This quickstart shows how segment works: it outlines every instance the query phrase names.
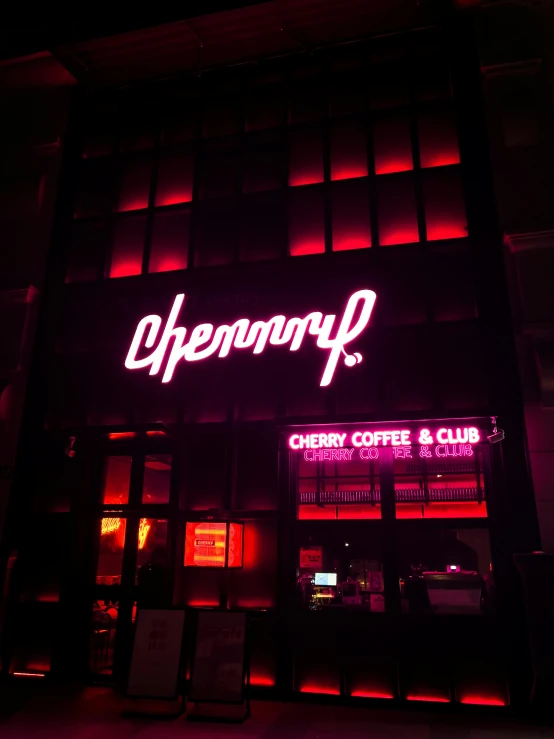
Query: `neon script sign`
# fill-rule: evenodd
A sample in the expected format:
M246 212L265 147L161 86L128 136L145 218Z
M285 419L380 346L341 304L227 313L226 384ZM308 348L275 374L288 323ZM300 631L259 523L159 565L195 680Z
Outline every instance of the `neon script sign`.
M383 446L402 447L408 447L415 443L427 446L437 443L441 445L472 445L481 442L481 435L479 429L475 427L466 427L448 428L444 427L437 430L434 434L426 427L414 432L409 429L404 429L365 431L357 430L346 433L333 432L300 434L296 433L289 436L288 445L292 450L311 449L341 449L345 447L364 448Z
M289 345L289 352L300 349L307 333L317 338L316 342L317 348L330 351L320 382L320 386L328 386L332 380L341 356L346 367L352 367L362 361L362 355L357 352L349 355L344 348L363 332L368 325L376 298L376 293L370 290L360 290L350 295L343 313L338 319L334 314L324 315L320 312L313 312L302 318L277 315L265 321L251 321L246 318L239 319L232 324L215 326L210 323L200 324L193 328L187 341L187 328L175 325L185 299L185 293L176 296L168 318L162 331L162 318L156 314L145 316L138 324L125 361L126 368L135 370L150 367L150 375L158 374L165 362L162 383L170 382L179 361L194 362L216 355L221 358L228 356L232 348L239 349L252 349L253 354L261 354L269 344L276 346ZM155 349L147 356L137 357L147 349L151 349L156 345Z

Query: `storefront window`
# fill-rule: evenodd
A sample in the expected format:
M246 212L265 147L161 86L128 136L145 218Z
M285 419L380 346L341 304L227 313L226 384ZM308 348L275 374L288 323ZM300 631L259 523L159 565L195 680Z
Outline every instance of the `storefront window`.
M147 518L141 518L139 524L137 543L137 574L141 567L152 561L154 553L159 554L162 560L162 553L158 550L163 550L164 559L165 557L167 542L167 535L168 523L167 519Z
M482 529L455 529L451 528L425 529L410 524L398 538L398 567L400 578L401 607L404 612L426 614L464 614L479 615L491 613L494 606L494 587L488 530Z
M167 454L146 455L144 470L144 480L142 498L142 503L157 504L165 504L169 502L170 490L171 466L171 455Z
M120 517L114 516L112 517L105 517L101 520L100 543L100 548L97 568L96 585L120 585L121 578L126 527L126 519Z
M123 505L128 503L132 457L120 455L107 457L104 481L103 502L106 505Z
M298 458L298 519L312 519L341 520L350 519L381 519L381 495L379 478L380 464L378 457L374 459L375 453L369 450L363 450L361 459L358 449L323 450L309 449L299 453Z

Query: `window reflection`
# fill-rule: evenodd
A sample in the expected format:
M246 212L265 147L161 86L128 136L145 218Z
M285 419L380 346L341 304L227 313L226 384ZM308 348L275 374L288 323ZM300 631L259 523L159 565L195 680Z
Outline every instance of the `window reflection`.
M90 644L90 667L92 672L96 674L111 675L113 671L115 639L118 617L118 604L99 600L93 602L92 626Z
M398 559L402 608L404 612L434 614L486 614L491 612L494 606L494 585L488 532L483 529L456 529L423 530L415 528L403 532L398 538Z
M157 550L162 549L165 551L167 543L167 531L168 521L165 519L149 518L141 518L139 523L137 547L137 571L145 564L151 561L153 553Z
M96 580L96 585L119 585L121 581L121 577L125 539L126 525L126 519L115 516L113 517L106 517L101 520L100 547L97 569Z
M171 464L171 455L167 454L158 454L154 455L147 455L145 459L142 503L165 504L169 502L170 490Z

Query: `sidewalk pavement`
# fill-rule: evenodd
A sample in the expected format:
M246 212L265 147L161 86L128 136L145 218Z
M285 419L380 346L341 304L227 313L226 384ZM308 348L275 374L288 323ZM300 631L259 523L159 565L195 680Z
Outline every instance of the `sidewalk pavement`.
M554 727L525 724L514 718L496 713L462 714L413 710L400 710L305 703L287 703L253 700L250 718L241 724L201 723L187 721L186 714L175 719L123 718L122 711L128 704L110 688L66 686L43 683L32 685L0 684L0 739L126 739L130 737L141 739L296 739L511 739L517 737L528 739L554 739Z

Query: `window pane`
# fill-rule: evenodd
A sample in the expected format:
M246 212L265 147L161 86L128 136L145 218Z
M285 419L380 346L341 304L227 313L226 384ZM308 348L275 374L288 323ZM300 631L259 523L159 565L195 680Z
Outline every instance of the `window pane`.
M413 169L412 153L409 122L407 113L406 112L382 113L376 115L373 126L375 169L376 174L384 174L405 171Z
M332 123L330 133L331 159L331 180L337 180L367 176L367 161L366 132L362 121L356 120L349 120Z
M272 259L278 259L284 255L286 242L286 221L284 211L284 198L281 192L272 192L243 198L242 204L240 238L240 261Z
M322 119L324 112L324 99L318 78L315 77L294 87L291 92L289 102L289 123L293 124Z
M144 475L142 503L161 504L169 503L170 489L171 467L172 459L170 454L158 454L154 455L147 455L145 459Z
M115 278L141 274L146 222L146 216L134 216L117 218L114 228L113 242L109 278Z
M320 518L337 519L381 519L380 475L379 451L373 448L334 450L330 449L297 451L298 469L298 518L303 520Z
M96 585L120 585L122 568L126 526L126 519L118 517L106 517L101 520L100 533L100 546L96 578Z
M66 266L66 283L95 280L99 278L106 250L106 246L108 239L108 231L104 220L90 220L74 220L72 226L72 239L68 251Z
M155 206L164 206L192 201L193 177L193 168L194 158L191 152L180 152L166 155L161 157L159 165L155 202Z
M381 109L404 106L408 104L408 98L406 74L406 69L403 60L399 59L373 65L373 76L371 82L371 104L374 109Z
M92 625L90 649L90 669L93 674L111 675L113 670L115 641L118 616L118 602L98 600L93 603Z
M427 235L429 241L435 240L467 237L468 230L461 176L461 170L457 167L448 168L430 169L423 172L423 186Z
M195 140L198 128L198 121L197 114L188 112L181 112L169 116L163 121L162 130L161 142L163 146L170 146Z
M141 518L139 523L137 547L137 573L144 566L158 559L161 566L167 566L167 536L168 522L166 519L148 518Z
M309 187L289 191L289 253L293 256L321 253L325 252L324 215L324 208L323 191L318 187Z
M152 125L147 124L143 125L130 125L124 128L120 133L119 148L120 152L127 152L145 150L153 148L154 142L154 130Z
M368 183L365 179L334 183L332 187L332 218L333 240L333 251L338 251L371 247Z
M103 215L111 209L113 188L113 172L114 164L111 158L84 160L81 165L75 209L75 218Z
M383 544L381 530L361 524L354 527L337 520L324 526L307 522L299 526L297 555L300 575L297 581L297 604L304 609L325 608L338 604L351 608L381 612L385 610L383 567ZM321 553L315 555L317 564L308 564L306 554L315 549Z
M240 124L240 116L239 107L235 100L236 99L216 98L207 102L204 113L203 122L203 134L205 138L228 136L239 132Z
M115 134L112 132L106 132L102 133L93 133L87 136L83 148L83 158L92 158L104 156L112 154L114 152L115 142Z
M106 459L106 464L104 481L103 504L108 505L123 505L128 503L131 468L132 460L132 456L111 456Z
M378 215L379 239L382 246L416 242L419 240L414 186L412 174L393 174L379 176L377 180L378 194Z
M323 131L318 127L309 127L290 132L289 141L289 186L298 186L323 182L324 178L323 163Z
M460 163L460 158L455 120L452 109L443 107L437 108L420 111L418 118L421 166L427 168Z
M190 224L190 210L183 211L157 212L154 217L149 264L149 272L153 273L183 269L187 267Z
M257 192L281 188L284 181L284 154L282 142L279 133L272 132L268 134L246 136L243 164L242 181L242 189L244 193Z
M432 614L489 614L494 608L495 593L488 531L483 529L453 529L447 528L423 530L418 526L407 525L397 539L398 563L402 609L406 612Z
M236 194L239 186L239 159L235 140L214 143L209 151L205 152L201 159L199 177L199 197L203 199L223 197Z
M116 210L120 212L143 209L148 207L152 161L150 157L125 158L121 164L120 177L120 189L118 206Z
M245 117L245 131L251 131L260 130L278 127L282 125L284 114L284 100L280 88L274 88L269 92L260 93L259 89L252 90L246 104Z
M236 205L234 200L202 204L199 208L198 213L194 259L195 266L212 266L231 263L233 259L237 236L236 229Z

